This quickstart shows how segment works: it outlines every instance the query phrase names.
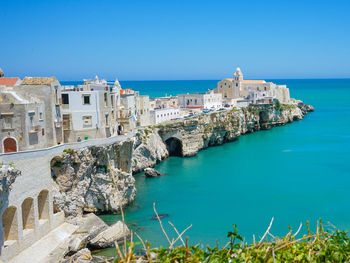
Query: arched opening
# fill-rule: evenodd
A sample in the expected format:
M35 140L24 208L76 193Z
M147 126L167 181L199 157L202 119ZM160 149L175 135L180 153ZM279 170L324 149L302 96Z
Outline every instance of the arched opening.
M26 198L23 202L21 207L22 209L22 215L23 229L34 229L35 227L35 217L33 199L31 198Z
M17 240L18 238L18 220L17 211L16 207L10 206L12 207L8 207L4 212L2 216L2 220L4 236L4 240L5 242L11 240Z
M172 137L165 141L166 145L168 151L170 156L183 156L182 145L182 143L178 138Z
M49 218L49 192L46 190L42 190L38 196L38 210L39 220L48 220Z
M4 153L17 152L17 142L14 138L10 137L4 139L3 144Z

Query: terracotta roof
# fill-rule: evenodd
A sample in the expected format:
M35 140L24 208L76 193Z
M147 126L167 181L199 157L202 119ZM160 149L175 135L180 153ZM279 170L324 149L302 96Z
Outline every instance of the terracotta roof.
M242 83L245 84L258 84L265 83L265 81L263 80L243 80Z
M222 79L224 80L233 81L233 78L224 78L226 79Z
M49 85L54 81L57 79L54 77L25 77L21 83L21 85Z
M0 78L0 85L10 86L14 86L17 82L20 79L17 77L4 77Z
M126 88L128 89L121 89L120 91L120 95L133 95L134 93L134 91L130 88Z

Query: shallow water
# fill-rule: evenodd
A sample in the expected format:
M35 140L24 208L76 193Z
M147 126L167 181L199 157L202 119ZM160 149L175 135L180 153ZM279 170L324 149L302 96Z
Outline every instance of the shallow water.
M194 225L186 233L192 245L198 243L215 245L218 238L221 244L226 243L226 233L232 229L232 223L237 224L240 232L248 241L252 241L252 235L261 236L274 216L274 222L270 232L276 235L285 235L288 231L288 225L296 230L301 222L309 220L314 226L318 218L331 222L341 229L350 230L350 80L273 80L280 84L288 84L292 96L313 105L316 111L306 116L304 120L283 126L242 136L237 141L201 151L196 156L188 158L172 157L156 166L160 172L168 175L157 178L147 179L142 175L136 175L137 194L135 203L125 210L127 223L145 239L149 241L155 246L166 245L167 241L161 231L158 222L150 219L153 214L152 203L156 202L158 213L170 214L162 220L171 237L175 234L167 222L172 221L180 232L189 225ZM182 91L186 87L195 86L197 91L205 90L216 82L204 82L188 81L178 83L177 91ZM146 82L144 91L140 81L138 89L158 97L163 92L172 93L170 89L174 84L167 86L167 82L163 82L163 89L149 89L150 83ZM110 224L121 218L117 215L102 215L103 219ZM105 250L104 254L113 254L113 250Z

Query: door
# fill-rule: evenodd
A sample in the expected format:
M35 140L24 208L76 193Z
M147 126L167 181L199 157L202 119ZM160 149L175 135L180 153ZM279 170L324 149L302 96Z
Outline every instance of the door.
M15 139L11 138L7 138L3 141L4 151L6 153L13 152L17 152L17 143Z

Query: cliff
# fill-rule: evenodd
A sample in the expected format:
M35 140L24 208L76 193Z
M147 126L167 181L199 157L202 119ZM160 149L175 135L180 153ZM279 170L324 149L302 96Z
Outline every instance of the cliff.
M140 172L148 167L152 167L170 155L187 156L192 156L202 149L238 139L241 135L264 129L286 124L296 120L301 120L306 113L313 110L312 106L302 104L298 105L258 105L240 109L232 109L224 111L199 115L194 117L165 123L138 130L133 138L110 145L87 147L76 150L68 150L53 159L51 163L52 176L57 185L56 193L54 195L54 202L57 209L65 211L66 216L72 218L80 215L84 212L118 212L121 206L125 206L133 202L136 192L134 181L132 174Z
M309 111L314 111L312 106L301 103L299 106L286 104L276 105L256 105L245 108L239 109L234 108L230 110L199 115L194 117L183 120L179 120L157 125L138 131L135 138L133 158L133 173L140 172L145 168L153 166L170 155L187 156L192 156L197 154L202 149L238 139L241 135L260 130L270 129L275 126L284 125L291 122L302 119Z
M134 181L131 171L131 161L133 145L133 141L128 139L124 141L104 146L85 147L78 150L66 150L60 155L53 158L51 162L51 170L52 176L57 185L54 197L54 202L56 209L64 211L66 216L73 218L80 215L84 212L118 212L121 206L125 206L134 200L136 192Z

